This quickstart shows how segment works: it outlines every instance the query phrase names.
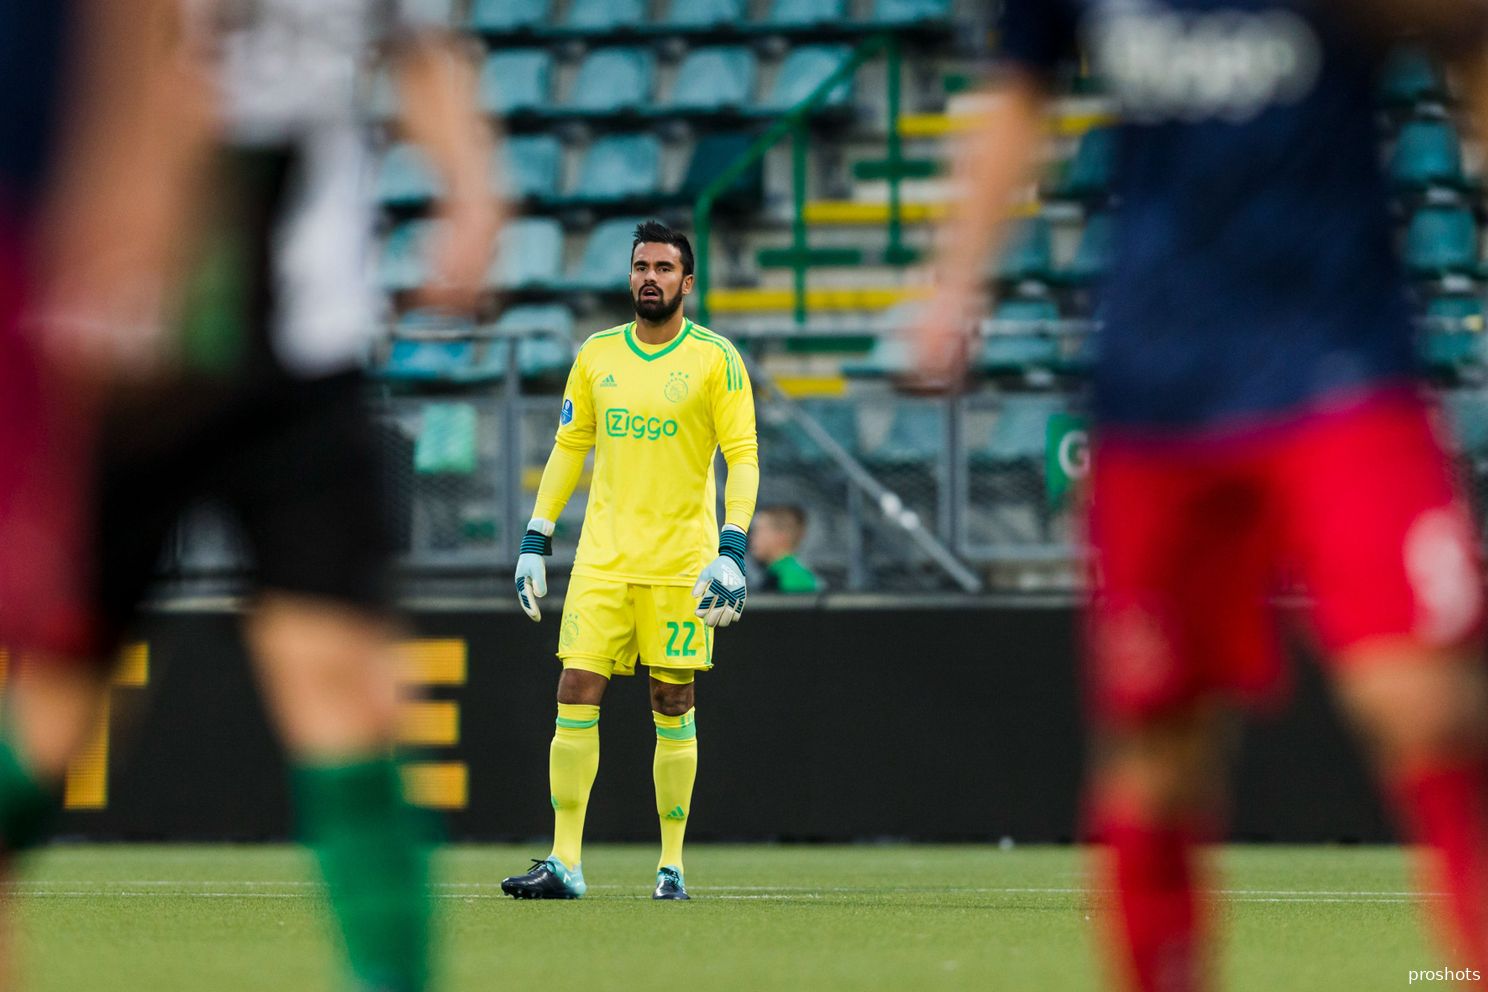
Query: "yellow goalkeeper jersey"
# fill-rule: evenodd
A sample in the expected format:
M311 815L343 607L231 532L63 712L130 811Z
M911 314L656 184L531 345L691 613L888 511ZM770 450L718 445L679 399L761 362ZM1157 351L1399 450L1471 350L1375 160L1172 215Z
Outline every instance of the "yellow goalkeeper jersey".
M576 485L589 449L595 449L594 469L573 574L647 585L692 585L701 569L717 555L718 541L714 456L721 449L728 465L724 520L747 531L754 511L759 478L755 414L751 384L740 355L728 340L687 320L670 343L650 347L636 337L634 323L602 331L585 340L567 380L554 447L538 492L534 516L555 522Z

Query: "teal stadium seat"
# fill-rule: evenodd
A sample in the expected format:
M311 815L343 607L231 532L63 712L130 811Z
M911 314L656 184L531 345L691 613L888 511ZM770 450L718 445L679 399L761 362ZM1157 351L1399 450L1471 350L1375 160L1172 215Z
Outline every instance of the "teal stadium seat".
M848 18L846 0L774 0L761 24L768 27L792 29L834 25Z
M992 315L994 320L1012 325L1005 329L996 330L984 337L975 363L979 371L987 375L1021 374L1035 368L1052 369L1060 364L1059 341L1049 333L1039 333L1040 325L1058 321L1060 317L1057 305L1049 299L1014 299L1000 302Z
M743 22L747 14L745 0L672 0L660 22L665 26L672 29L701 30L737 25Z
M1480 271L1477 224L1471 210L1458 206L1428 206L1418 210L1407 229L1405 254L1407 266L1416 275L1422 277L1439 277L1456 274L1475 275Z
M377 374L383 380L402 383L450 383L467 381L473 369L474 345L469 341L424 341L401 339L392 343L387 360Z
M749 150L756 140L754 134L726 132L701 136L695 145L681 186L673 198L677 201L690 206L728 168ZM756 212L762 208L764 195L763 162L757 161L741 174L715 201L715 209L721 212L743 213Z
M532 334L543 333L571 339L575 324L572 310L561 304L531 304L511 307L506 310L493 326L496 331L507 334Z
M400 225L391 232L384 243L379 266L379 283L386 292L403 292L415 289L424 283L425 244L434 227L434 221L421 220Z
M483 109L489 113L507 116L518 114L539 112L547 108L551 100L553 59L550 53L542 49L518 49L494 52L485 60L480 77L480 94Z
M1045 454L1047 429L1050 418L1066 410L1069 402L1062 395L1049 393L1010 393L1005 395L995 424L985 446L973 450L972 463L981 468L1004 467L1019 463L1041 463Z
M439 195L438 182L422 152L414 145L400 144L389 149L380 161L376 183L376 194L379 203L391 208L404 208L422 206Z
M1093 129L1082 136L1066 173L1055 192L1056 198L1076 200L1094 200L1106 197L1111 191L1115 146L1115 130L1102 127Z
M1382 76L1382 97L1387 104L1408 107L1425 102L1433 102L1447 99L1448 93L1444 76L1437 64L1423 52L1413 49L1400 49L1393 53L1387 61Z
M634 231L644 218L612 218L595 226L586 245L582 256L566 281L567 286L574 289L601 292L628 293L628 278Z
M871 350L862 360L843 362L842 373L855 378L878 378L902 375L909 371L911 357L906 342L898 337L882 337L874 340Z
M999 263L998 280L1004 282L1019 282L1023 281L1046 282L1052 279L1054 273L1052 239L1052 233L1048 220L1042 217L1033 217L1024 222L1018 229Z
M651 51L639 48L618 47L594 50L581 63L567 107L570 112L586 115L598 115L643 109L650 104L655 86L655 60Z
M1088 217L1075 257L1063 275L1069 282L1078 285L1087 285L1102 279L1108 269L1113 250L1115 224L1111 214L1101 213Z
M470 28L479 33L508 33L537 28L548 21L551 13L551 0L473 0L469 20Z
M881 441L866 453L867 460L877 468L884 470L923 469L937 459L945 443L945 412L940 403L918 402L901 403L896 406L887 432Z
M874 23L882 25L907 26L946 22L951 19L951 0L876 0L873 10L872 19Z
M1427 317L1447 329L1479 333L1488 330L1488 316L1485 312L1485 299L1479 294L1453 293L1432 298L1427 307Z
M736 46L695 48L684 59L679 68L672 94L661 112L668 115L685 114L717 114L743 111L750 106L757 76L757 62L753 52L747 48Z
M600 34L625 29L638 29L646 23L646 0L572 0L564 26L570 31L588 34Z
M844 46L822 45L797 48L788 55L781 65L773 85L756 110L762 115L775 116L788 111L806 99L834 73L838 70L850 55L850 50ZM853 82L849 79L834 87L824 104L829 107L842 107L850 102Z
M861 452L861 440L856 403L830 400L802 400L800 410L817 422L831 438L839 443L850 453L856 455ZM825 451L792 421L788 433L792 442L787 461L795 461L808 466L821 467L831 460Z
M1442 394L1443 407L1453 428L1454 436L1461 450L1470 455L1480 457L1488 452L1488 395L1477 389L1447 391Z
M1423 189L1434 186L1462 187L1465 181L1461 142L1454 127L1444 120L1413 120L1402 127L1390 162L1389 173L1396 186L1405 189Z
M524 381L557 381L565 377L572 365L573 357L572 349L563 342L544 338L530 338L517 341L517 375ZM513 342L509 338L489 341L462 381L492 382L504 378L508 373Z
M512 136L505 140L505 168L501 177L510 196L519 200L547 200L557 196L562 169L563 153L558 139L550 135Z
M588 149L581 160L577 185L571 200L589 203L612 203L656 197L660 193L661 173L661 145L658 138L650 134L606 136L594 142Z
M561 269L563 254L563 233L558 221L551 218L523 218L508 223L501 232L499 249L490 274L490 284L496 288L506 290L537 289L548 287L557 281Z

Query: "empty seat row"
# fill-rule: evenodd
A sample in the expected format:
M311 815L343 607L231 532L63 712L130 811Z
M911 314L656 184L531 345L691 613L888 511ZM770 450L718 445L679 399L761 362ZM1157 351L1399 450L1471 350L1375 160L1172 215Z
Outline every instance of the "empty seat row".
M768 117L785 112L812 94L847 59L850 49L840 45L809 45L794 49L783 60L772 84L756 97L759 68L756 53L742 46L716 46L693 49L681 60L672 94L658 101L656 53L640 46L601 48L590 52L580 64L567 100L557 104L554 91L555 56L547 49L515 49L491 53L483 65L480 82L482 106L490 113L502 115L599 116L622 113L661 117L732 114ZM851 85L845 83L831 93L827 105L839 107L850 101Z
M621 292L626 289L633 230L642 218L614 218L595 226L577 263L565 273L563 268L564 244L561 224L550 218L523 218L506 224L489 277L489 286L499 290L549 292L572 291ZM379 273L382 289L393 293L411 291L423 284L429 239L437 234L436 221L418 220L394 228L384 244Z
M637 209L666 202L689 203L755 140L750 133L708 134L695 143L681 185L675 190L664 189L661 142L653 135L610 135L596 140L583 152L572 189L560 189L564 152L557 138L546 135L516 136L505 141L503 162L493 183L512 199L553 207L629 205ZM437 183L421 154L411 146L401 145L388 150L380 165L376 186L379 202L395 210L424 208L439 192ZM763 195L761 167L748 169L730 193L740 205L757 204Z
M421 328L427 321L421 313L404 315L384 362L373 371L381 379L390 383L468 385L487 383L502 379L509 371L513 339L477 334L462 340L419 339ZM567 307L557 304L516 306L508 309L490 330L496 335L525 334L534 336L519 339L516 352L519 376L529 380L548 380L565 376L572 361L573 316Z
M852 454L876 470L888 472L928 468L943 455L946 445L946 411L941 405L930 403L903 403L896 405L886 430L874 441L865 441L858 414L860 403L809 399L801 403L802 411L811 417ZM973 469L993 470L1018 464L1037 466L1044 460L1049 419L1070 410L1071 399L1066 394L1048 392L1013 392L1003 395L989 429L972 431L966 438L968 460ZM825 464L829 459L825 452L794 424L786 430L787 444L769 446L766 457L786 463Z
M667 0L658 20L648 18L648 0L570 0L565 16L555 22L554 0L473 0L469 21L471 29L484 33L542 32L570 35L602 35L617 32L666 29L678 32L739 30L792 31L841 25L852 22L849 0L773 0L760 20L750 21L748 0ZM951 0L874 0L866 27L948 21L951 11Z
M1110 213L1096 213L1087 220L1074 258L1068 266L1061 268L1055 264L1052 226L1045 217L1035 217L1021 225L999 263L997 278L1002 283L1034 282L1039 283L1061 283L1078 286L1090 284L1103 276L1109 264L1113 247L1114 221Z
M1462 143L1459 133L1450 121L1438 118L1411 119L1401 127L1389 159L1388 171L1393 184L1401 190L1422 190L1438 187L1469 189L1477 185L1465 172ZM1099 201L1109 194L1112 188L1115 131L1101 126L1090 131L1082 137L1058 180L1048 190L1049 199Z

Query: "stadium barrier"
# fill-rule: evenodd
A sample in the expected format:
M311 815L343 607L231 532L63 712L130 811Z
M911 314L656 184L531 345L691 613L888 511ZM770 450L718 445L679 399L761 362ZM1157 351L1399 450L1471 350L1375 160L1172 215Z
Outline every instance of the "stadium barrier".
M702 676L697 707L702 756L691 835L696 840L781 840L1058 841L1074 837L1084 744L1077 698L1075 612L1070 606L970 598L916 607L913 600L845 596L805 601L753 598L745 622L719 636L716 670ZM254 840L286 838L291 832L282 755L269 732L237 634L237 616L227 609L151 613L120 674L100 737L69 777L64 835L91 839ZM400 659L406 680L425 685L426 700L405 713L412 795L447 814L450 837L474 840L545 838L551 828L546 773L557 666L552 656L561 607L550 599L540 626L507 605L414 611ZM1250 726L1237 773L1236 838L1290 842L1388 840L1390 832L1312 666L1300 666L1295 703L1280 716ZM601 723L603 760L587 821L595 840L652 841L657 830L650 777L654 735L642 678L616 680Z

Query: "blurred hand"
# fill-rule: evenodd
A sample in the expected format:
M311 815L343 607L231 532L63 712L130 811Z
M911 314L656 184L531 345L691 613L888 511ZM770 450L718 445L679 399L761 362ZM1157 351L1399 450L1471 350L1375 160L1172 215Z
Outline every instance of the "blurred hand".
M437 233L430 249L428 282L416 293L415 306L465 315L475 313L485 295L487 276L496 248L496 243L503 221L503 213L499 200L484 196L448 202L438 211Z
M975 300L970 292L944 292L933 297L905 332L912 361L911 371L900 384L906 391L924 393L941 393L958 391L964 386L970 361L972 316Z

